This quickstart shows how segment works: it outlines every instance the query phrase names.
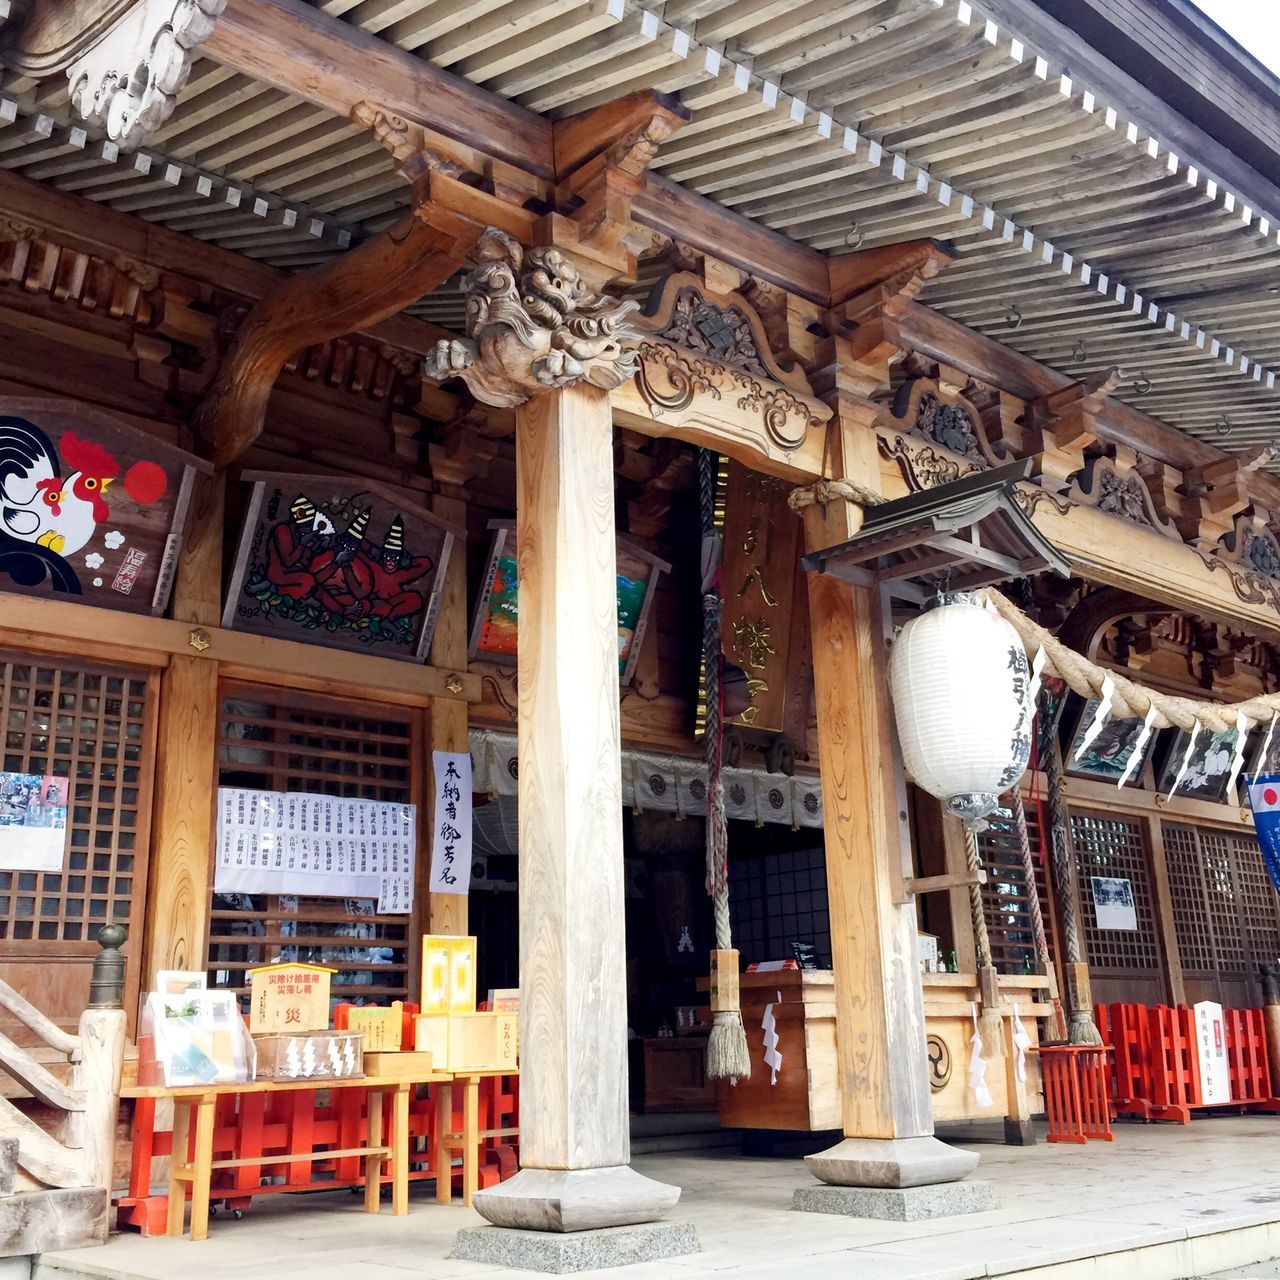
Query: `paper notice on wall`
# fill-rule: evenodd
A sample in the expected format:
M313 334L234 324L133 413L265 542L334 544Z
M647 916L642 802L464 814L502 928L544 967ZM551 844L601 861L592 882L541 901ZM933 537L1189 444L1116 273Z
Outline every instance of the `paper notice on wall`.
M62 868L68 841L67 817L70 780L64 776L5 772L0 772L0 870L59 872Z
M472 860L472 763L469 753L433 751L434 788L432 859L429 892L466 895L469 890Z
M378 913L405 914L411 912L416 841L416 808L409 804L300 793L285 793L236 788L219 788L217 805L218 821L215 891L225 893L264 893L376 899Z

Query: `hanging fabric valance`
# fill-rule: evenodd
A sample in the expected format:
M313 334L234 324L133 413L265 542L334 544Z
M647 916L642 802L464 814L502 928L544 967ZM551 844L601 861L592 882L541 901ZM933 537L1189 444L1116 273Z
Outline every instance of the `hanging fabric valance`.
M821 828L823 820L821 783L817 776L797 774L793 777L759 770L725 768L722 773L728 819L785 824L794 828ZM622 798L625 805L644 811L672 812L682 817L706 815L707 787L705 763L700 760L624 750L622 754ZM517 736L486 729L471 729L469 737L475 791L515 796L518 786Z

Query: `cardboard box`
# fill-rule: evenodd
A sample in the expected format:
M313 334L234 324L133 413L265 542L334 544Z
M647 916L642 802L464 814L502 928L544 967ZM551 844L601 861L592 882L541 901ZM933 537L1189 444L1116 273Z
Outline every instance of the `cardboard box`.
M363 1037L359 1032L325 1030L299 1033L255 1035L254 1040L257 1050L257 1080L344 1079L364 1077Z
M250 1032L255 1035L279 1032L300 1033L328 1029L330 1022L330 981L335 969L304 963L284 963L248 970L251 989L250 1012Z

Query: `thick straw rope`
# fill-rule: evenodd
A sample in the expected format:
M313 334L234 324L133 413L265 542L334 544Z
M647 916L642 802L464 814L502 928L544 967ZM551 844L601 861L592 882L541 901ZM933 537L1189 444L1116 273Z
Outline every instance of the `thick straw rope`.
M1254 722L1268 722L1280 709L1280 693L1262 695L1239 703L1229 704L1168 695L1141 686L1116 671L1103 668L1067 647L1049 631L1029 618L1005 596L989 588L985 594L998 613L1015 628L1030 656L1042 649L1046 657L1046 669L1061 677L1072 690L1086 698L1101 698L1103 681L1109 678L1114 687L1110 710L1111 717L1144 719L1154 706L1153 728L1177 727L1191 732L1197 723L1214 732L1235 729L1240 712Z

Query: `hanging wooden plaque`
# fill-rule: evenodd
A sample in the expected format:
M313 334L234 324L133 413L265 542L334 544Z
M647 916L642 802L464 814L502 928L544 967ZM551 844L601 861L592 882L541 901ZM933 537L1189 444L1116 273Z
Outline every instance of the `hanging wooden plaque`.
M516 540L514 521L495 520L488 523L493 539L471 632L469 657L509 664L516 662L518 621ZM622 685L630 684L638 661L659 576L672 566L620 535L616 539L619 673Z
M0 397L0 590L70 600L133 613L162 615L168 604L196 472L213 468L185 451L107 413L63 399Z
M427 657L454 538L466 535L389 488L366 480L256 472L242 477L254 485L222 619L224 627L351 651L420 662Z
M778 733L787 728L787 690L799 552L800 522L787 506L788 485L777 479L729 462L720 591L724 602L721 630L724 655L745 672L751 704L730 723Z

